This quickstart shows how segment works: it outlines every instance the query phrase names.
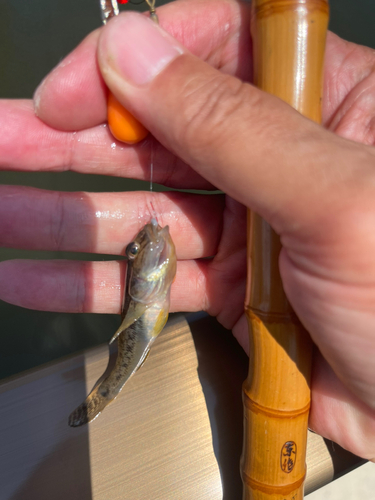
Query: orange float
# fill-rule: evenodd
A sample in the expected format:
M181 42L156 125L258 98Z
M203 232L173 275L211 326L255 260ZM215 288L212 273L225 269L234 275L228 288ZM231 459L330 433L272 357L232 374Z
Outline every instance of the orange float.
M108 125L113 136L120 141L129 144L134 144L139 142L145 138L148 134L148 130L126 109L119 102L112 93L109 93L107 107L108 107L107 114Z

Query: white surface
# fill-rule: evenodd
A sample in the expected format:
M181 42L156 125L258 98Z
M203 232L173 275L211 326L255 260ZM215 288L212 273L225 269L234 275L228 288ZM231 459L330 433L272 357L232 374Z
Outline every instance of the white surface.
M364 465L356 469L340 478L312 493L305 498L308 500L375 500L375 464L369 462Z

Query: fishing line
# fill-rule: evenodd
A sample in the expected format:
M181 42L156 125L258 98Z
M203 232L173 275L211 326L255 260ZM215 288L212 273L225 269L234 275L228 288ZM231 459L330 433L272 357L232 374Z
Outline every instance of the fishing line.
M150 192L154 191L153 190L153 179L154 161L154 142L151 138L151 143L150 162Z
M141 137L139 135L139 129L136 134L136 141L133 136L131 142L126 140L129 139L128 128L128 118L126 117L124 121L126 126L125 128L127 133L124 134L123 124L120 119L120 127L117 119L111 123L111 116L110 111L117 111L114 116L118 117L119 111L118 106L120 106L120 114L125 111L114 97L109 92L108 105L108 124L113 135L119 140L133 144L144 138L147 134L147 132L141 124L139 124L146 134ZM139 2L136 0L100 0L101 15L103 24L107 23L109 19L118 15L119 13L119 9L118 4L130 3L134 5L138 5L144 2L148 5L151 20L158 24L158 17L155 8L155 0L140 0ZM150 193L153 193L153 181L154 159L154 140L151 136L150 165ZM151 217L156 220L156 212L151 201Z
M153 180L154 160L154 140L151 136L151 141L150 162L150 193L153 193ZM153 205L152 200L150 200L150 205L152 209L150 212L151 212L151 218L157 220L157 215Z

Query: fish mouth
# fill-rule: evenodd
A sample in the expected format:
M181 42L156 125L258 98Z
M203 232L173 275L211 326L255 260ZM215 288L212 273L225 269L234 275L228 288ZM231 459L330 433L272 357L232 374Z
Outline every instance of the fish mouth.
M160 226L155 218L152 218L150 222L151 227L153 232L156 237L158 233L158 228L162 229L161 228L161 226Z
M134 301L147 304L161 297L169 286L176 272L176 258L174 245L170 235L168 226L162 227L154 220L150 221L136 237L135 241L139 246L139 250L135 258L129 261L127 274L128 290L129 295Z
M168 238L164 238L163 241L164 244L159 256L158 266L160 267L161 266L167 261L169 261L170 256L171 252L171 247ZM167 232L168 230L168 226L166 226L167 228Z
M160 238L166 239L169 235L169 226L167 225L163 227L160 226L155 218L152 218L149 224L151 231L152 236L156 241L158 243Z
M162 228L155 219L152 219L139 234L134 241L140 245L140 251L138 256L134 261L134 272L140 277L149 276L157 268L166 264L169 260L172 253L173 244L169 232L169 227L167 226Z
M158 265L162 264L169 258L170 248L169 240L170 240L169 230L169 226L167 225L162 228L158 223L156 219L152 218L149 225L151 234L150 237L150 242L155 249L159 254Z

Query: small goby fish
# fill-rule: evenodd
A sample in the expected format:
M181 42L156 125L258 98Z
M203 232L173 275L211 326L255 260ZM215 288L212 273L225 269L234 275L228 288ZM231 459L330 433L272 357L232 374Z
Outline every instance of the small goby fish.
M115 399L127 381L141 366L145 360L152 344L165 325L168 317L170 300L170 288L176 274L176 262L175 247L170 235L168 226L161 228L154 218L150 223L146 224L136 237L126 248L126 255L128 259L126 282L122 311L122 323L111 339L110 344L117 338L118 346L118 352L114 368L105 378L101 377L85 400L69 417L69 426L76 427L88 423L95 419L111 401Z

